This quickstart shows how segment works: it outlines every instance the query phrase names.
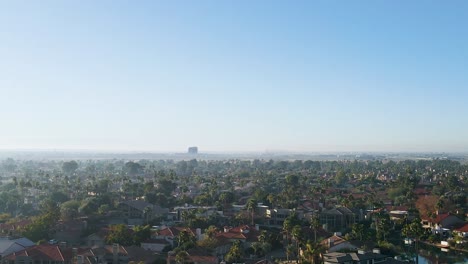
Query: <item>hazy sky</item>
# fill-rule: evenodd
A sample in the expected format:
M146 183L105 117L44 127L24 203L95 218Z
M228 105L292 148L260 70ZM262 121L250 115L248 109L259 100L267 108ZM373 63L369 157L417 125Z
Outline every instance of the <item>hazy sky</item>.
M188 146L197 145L201 151L254 151L277 150L304 151L468 151L468 1L227 1L20 1L13 0L0 2L0 149L18 148L171 151L186 151Z

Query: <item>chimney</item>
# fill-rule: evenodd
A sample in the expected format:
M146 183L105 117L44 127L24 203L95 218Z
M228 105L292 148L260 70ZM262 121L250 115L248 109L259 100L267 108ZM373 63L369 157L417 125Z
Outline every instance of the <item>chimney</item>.
M201 240L202 239L202 235L201 228L196 228L196 236L197 240Z
M258 232L259 230L259 224L255 224L255 228Z
M330 237L328 240L328 245L330 249L333 245L334 244L332 239Z

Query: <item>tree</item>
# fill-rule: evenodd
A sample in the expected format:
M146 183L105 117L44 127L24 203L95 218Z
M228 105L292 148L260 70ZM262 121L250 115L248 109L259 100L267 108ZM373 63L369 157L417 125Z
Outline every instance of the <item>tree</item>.
M149 221L149 219L153 218L152 217L152 211L153 211L151 207L150 206L146 206L143 210L143 212L146 222L147 225Z
M149 225L145 225L147 226L137 226L134 228L133 237L133 244L135 245L139 245L144 241L150 238L151 236L151 229Z
M262 245L261 244L263 243L258 242L254 242L250 244L252 245L251 246L254 252L254 254L258 257L261 250Z
M211 225L206 229L205 230L205 235L209 238L214 238L218 232L219 231L217 227L213 225Z
M32 223L25 227L22 233L22 235L30 239L31 240L36 242L43 239L49 240L49 237L51 226L51 224L48 217L44 215L42 215L33 219Z
M311 219L310 222L310 226L314 231L314 243L317 243L317 231L320 227L320 222L318 216L319 215L314 214Z
M287 217L283 223L283 230L286 231L287 236L286 237L289 244L290 233L291 234L293 227L300 224L300 221L295 213L293 213Z
M305 246L304 250L303 251L303 258L308 262L312 264L319 263L323 262L321 260L322 255L325 251L325 249L320 243L316 243L309 241L308 241Z
M232 203L234 200L234 194L231 192L222 192L219 197L219 201L222 202L224 208L226 208L228 204Z
M411 238L420 239L421 237L424 233L424 229L419 218L415 218L411 223L407 224L405 224L402 230L402 234L409 238Z
M128 174L133 175L139 174L143 172L144 167L139 164L134 162L130 161L126 163L125 166L128 173Z
M107 213L109 211L110 207L108 204L103 204L99 206L98 211L99 214L103 215Z
M364 237L365 230L364 229L364 225L362 224L356 223L352 225L352 232L351 230L353 237L361 241L363 241Z
M377 236L379 240L382 240L387 241L387 236L389 235L391 226L392 226L391 223L390 218L388 214L387 214L380 216L377 225Z
M176 254L175 259L177 263L182 264L188 262L189 258L190 255L189 255L187 251L182 250L180 251Z
M299 250L302 243L302 229L300 225L295 225L292 230L291 233L296 243L295 246L296 249Z
M74 219L78 214L78 209L80 205L80 202L75 200L71 200L66 202L65 202L60 205L60 211L61 217L63 220L67 220Z
M132 245L133 241L133 237L132 236L126 225L122 224L118 224L120 225L112 225L110 226L108 235L105 238L106 243L109 244L117 243L126 246Z
M85 214L85 215L89 215L97 212L99 207L100 206L97 198L95 197L90 197L88 198L87 198L82 201L80 206L78 210L80 211L78 212Z
M229 251L225 256L225 260L229 263L236 263L241 262L241 261L243 257L243 252L241 246L240 241L236 240L231 247Z
M62 171L67 174L73 174L76 170L78 167L78 163L76 161L72 160L70 161L64 162L62 165Z
M177 237L178 248L183 250L187 250L194 247L195 245L196 239L194 235L189 229L185 229L180 232Z
M257 207L257 201L254 199L249 199L246 205L246 208L250 211L251 215L251 224L254 225L254 221L255 211Z
M348 176L346 174L343 170L339 170L336 174L335 177L335 181L337 185L342 185L348 180Z

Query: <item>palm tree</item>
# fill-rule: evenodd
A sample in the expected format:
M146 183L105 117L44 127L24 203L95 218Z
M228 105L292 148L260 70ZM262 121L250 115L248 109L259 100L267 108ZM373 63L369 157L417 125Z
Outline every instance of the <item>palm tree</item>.
M283 223L283 229L286 233L286 239L289 243L289 233L292 228L292 223L291 219L287 218L286 218Z
M320 229L320 222L318 216L314 214L311 219L310 223L310 227L314 230L314 242L317 243L317 231L319 227Z
M255 211L257 207L257 201L254 199L249 199L246 205L246 207L251 213L251 217L252 221L251 224L254 225L254 219Z
M300 246L302 242L302 229L300 225L295 225L292 230L291 233L295 241L295 247L298 251L300 248ZM299 256L299 253L298 254Z
M314 243L310 241L308 241L305 246L305 248L303 252L303 258L305 259L312 264L319 263L321 263L322 254L324 253L325 249L322 245L318 243Z
M225 209L226 209L228 204L232 202L234 198L234 196L232 192L222 192L219 197L219 201L222 202L224 210Z
M150 206L146 206L143 210L144 217L145 217L146 223L148 226L149 219L152 215L152 208Z
M437 202L436 205L437 210L439 210L443 209L443 208L445 204L444 199L443 201L443 196L441 196Z

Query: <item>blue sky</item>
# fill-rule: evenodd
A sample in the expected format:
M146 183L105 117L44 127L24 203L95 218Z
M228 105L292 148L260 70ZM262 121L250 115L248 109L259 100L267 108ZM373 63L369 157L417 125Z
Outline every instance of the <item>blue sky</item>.
M0 1L0 149L74 149L168 151L185 151L188 146L196 145L203 151L258 151L273 150L308 151L468 151L468 4L464 1L83 1L58 1Z

